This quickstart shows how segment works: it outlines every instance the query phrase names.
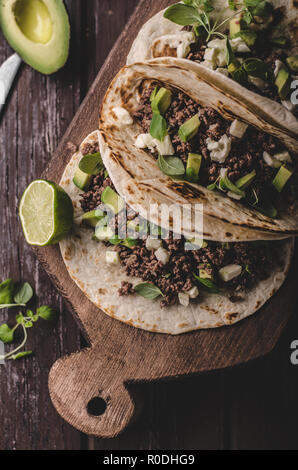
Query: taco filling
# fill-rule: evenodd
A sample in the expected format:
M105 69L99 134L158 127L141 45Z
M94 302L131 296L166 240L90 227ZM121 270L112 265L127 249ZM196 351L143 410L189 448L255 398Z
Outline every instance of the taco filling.
M297 197L297 176L292 156L282 143L276 138L238 120L228 121L212 108L199 105L188 96L179 90L167 87L160 83L155 83L143 88L138 107L132 116L142 129L134 144L137 148L150 150L158 161L159 168L168 176L203 185L210 190L220 191L272 218L277 216L279 210L286 206L288 209Z
M133 282L123 281L118 291L119 296L140 295L149 299L160 298L161 308L180 304L187 307L192 303L197 303L207 294L223 294L232 302L240 302L244 300L246 293L263 280L268 278L276 268L282 264L279 254L280 242L222 243L199 240L187 240L182 236L175 235L147 222L125 204L118 194L106 170L101 166L97 175L92 175L79 202L84 212L83 223L94 228L93 243L103 243L109 249L106 253L106 262L112 266L118 265ZM98 155L98 147L95 143L91 148L89 144L81 149L83 154ZM135 285L134 278L142 279L143 283ZM110 218L106 215L111 209L115 217ZM73 181L77 184L77 172Z
M155 57L174 54L178 57L194 61L231 78L252 91L282 103L290 112L297 113L297 107L291 101L291 83L297 78L298 70L298 56L289 54L289 50L293 49L295 45L280 26L283 20L283 13L281 8L275 8L270 2L258 1L241 1L228 2L231 10L227 18L226 10L215 11L211 2L199 2L195 0L173 5L165 11L164 17L178 25L182 25L181 32L177 39L179 44L176 50L165 45L155 52Z

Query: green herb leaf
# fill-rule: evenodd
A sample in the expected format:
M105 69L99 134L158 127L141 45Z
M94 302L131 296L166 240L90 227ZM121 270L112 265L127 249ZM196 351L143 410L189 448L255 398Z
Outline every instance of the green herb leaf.
M255 77L260 78L265 81L272 81L271 72L270 68L269 67L266 63L259 59L255 58L250 58L245 60L243 64L243 68L248 75Z
M25 352L21 352L13 355L9 357L9 359L16 360L29 356L33 354L33 351L23 351Z
M161 296L163 296L163 294L159 288L153 284L151 283L143 283L136 285L134 288L135 292L136 292L144 298L153 300Z
M25 304L26 304L30 301L33 296L33 290L31 286L28 282L26 282L18 289L16 295L15 293L14 299L15 303L20 305Z
M42 306L37 309L37 315L43 319L47 321L55 321L57 317L57 313L56 310L48 306Z
M201 23L201 17L197 9L192 6L179 3L171 6L164 12L164 17L175 23L183 26L192 25L197 23Z
M213 281L209 279L205 279L201 278L194 273L193 274L193 275L197 281L201 284L202 287L206 289L211 293L212 293L216 294L220 292L219 288L215 285Z
M158 159L158 165L160 169L165 175L170 176L181 176L185 174L185 168L183 163L181 159L177 157L173 156L168 156L168 157L160 155Z
M104 167L102 159L100 154L98 151L98 153L87 155L82 158L79 164L79 167L81 171L89 175L97 175L103 171Z
M157 85L151 94L150 99L151 103L155 98L159 90L159 88Z
M229 7L230 9L234 11L238 10L237 9L235 4L235 0L230 0L228 1Z
M235 55L233 51L230 43L229 38L226 38L226 42L227 56L227 65L229 65L235 62Z
M153 116L150 127L150 135L154 138L162 142L163 141L167 134L167 125L166 121L162 115L154 113Z
M0 327L0 340L5 344L13 342L14 336L14 329L12 329L6 324L2 324Z
M12 279L8 279L6 280L0 284L0 304L12 304L13 302L13 294L15 286L14 282Z
M24 322L24 317L22 313L21 312L16 316L16 320L18 324L23 324Z

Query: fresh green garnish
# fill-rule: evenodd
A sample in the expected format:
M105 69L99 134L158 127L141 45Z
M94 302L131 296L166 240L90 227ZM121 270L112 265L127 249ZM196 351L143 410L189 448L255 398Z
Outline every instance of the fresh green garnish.
M207 186L207 189L211 191L215 190L217 187L218 182L219 184L220 178L219 176L216 181L213 183Z
M279 47L285 47L287 44L287 38L283 37L275 37L270 39L270 43Z
M84 173L90 175L97 175L101 173L104 169L103 161L102 160L101 155L98 151L98 153L90 154L83 157L80 161L79 165L79 169Z
M256 176L256 172L254 169L252 172L242 177L236 181L235 185L241 190L243 190L247 188L251 185L254 180Z
M218 287L216 285L211 279L203 278L200 277L194 273L193 274L194 278L198 281L203 288L207 290L211 293L218 294L220 291Z
M32 351L20 351L25 345L27 341L27 329L32 327L40 318L47 321L52 321L56 319L57 313L55 310L47 306L43 306L38 308L35 314L30 310L27 310L25 316L20 312L16 317L16 324L12 329L6 324L2 324L0 327L0 339L4 344L8 344L13 342L14 338L14 334L16 330L20 327L22 327L24 335L24 338L20 345L10 352L2 356L0 356L0 360L16 360L32 354ZM28 298L28 291L27 296L24 288L23 294L23 299Z
M159 88L157 85L154 90L152 92L150 98L150 102L152 102L156 96L158 92Z
M275 177L273 181L274 186L278 192L282 192L287 183L292 176L294 172L293 170L286 165L282 165Z
M258 35L255 31L247 29L243 30L242 30L235 35L235 37L241 37L249 47L253 47L255 44L258 37Z
M180 126L178 134L182 142L187 142L194 138L197 133L198 133L199 129L201 123L198 115L194 115L193 117L188 120L181 126Z
M177 157L173 156L165 156L159 155L158 160L158 165L160 169L165 175L170 176L183 176L185 173L185 168L183 163L181 159Z
M163 293L161 291L158 287L151 283L142 283L135 286L134 289L138 294L147 299L151 299L152 300L156 299L161 296L164 297Z
M228 177L226 172L225 176L222 176L219 183L221 187L221 189L231 191L236 194L244 198L245 196L245 192L238 188Z
M33 296L33 290L29 283L25 283L21 285L18 289L15 288L15 284L12 279L8 279L0 284L0 309L9 308L19 306L24 307L30 301Z
M268 217L273 219L277 217L278 213L277 209L274 207L272 203L268 201L269 202L262 202L262 204L258 203L253 205L254 208L262 214Z
M159 114L164 115L170 106L171 104L172 95L171 91L165 88L161 88L152 99L151 104L152 110L154 114Z
M164 117L160 114L153 114L150 127L150 135L161 142L163 142L164 138L166 137L168 133L167 128L167 123Z

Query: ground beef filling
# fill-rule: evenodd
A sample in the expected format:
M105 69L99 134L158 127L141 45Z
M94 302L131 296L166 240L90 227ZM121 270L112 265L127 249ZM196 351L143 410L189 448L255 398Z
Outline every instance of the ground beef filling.
M258 192L259 199L266 190L272 191L272 181L277 171L266 164L263 159L263 152L267 152L272 155L284 149L283 145L275 138L252 127L248 128L244 137L240 139L230 136L229 130L231 123L225 120L217 111L209 107L203 107L196 103L188 95L176 90L172 90L173 94L171 104L165 116L169 129L168 131L172 141L176 155L180 157L182 161L186 164L189 152L200 154L204 157L200 175L200 184L206 186L217 181L219 177L221 168L227 168L230 180L234 182L252 171L256 169L257 177L254 183L254 190ZM140 125L144 133L149 133L152 116L150 97L155 85L143 91L138 108L134 113L134 117ZM209 151L207 147L207 138L217 141L225 134L232 139L232 146L231 151L224 163L220 164L211 160ZM185 143L180 140L178 133L180 126L197 113L198 113L201 123L198 134L190 141ZM248 189L247 194L249 202L255 203L255 192L251 195Z
M145 282L150 282L158 286L164 295L161 301L161 307L179 304L178 293L187 292L193 287L197 285L192 273L199 274L199 268L203 268L208 274L212 275L215 284L220 288L224 288L228 297L235 302L243 299L244 294L261 280L269 276L274 266L274 261L277 262L277 256L267 252L268 245L260 243L246 243L224 244L213 242L208 242L208 246L199 250L185 251L185 239L174 239L173 234L169 234L169 238L162 241L163 246L170 254L170 261L165 265L156 259L154 251L146 249L146 238L137 241L137 245L130 248L120 245L115 247L107 241L107 245L118 251L123 269L128 276L141 279ZM102 206L100 198L103 189L108 186L114 187L110 179L102 174L93 178L89 191L82 195L81 200L82 209L86 212ZM227 283L222 282L219 275L219 269L231 264L237 264L242 266L242 275ZM127 207L127 219L124 211L118 215L114 229L119 238L123 238L121 229L124 225L124 221L135 219L139 215ZM120 296L130 295L134 294L133 283L123 281L119 291ZM198 302L204 293L198 284L200 292ZM269 246L276 246L274 243Z

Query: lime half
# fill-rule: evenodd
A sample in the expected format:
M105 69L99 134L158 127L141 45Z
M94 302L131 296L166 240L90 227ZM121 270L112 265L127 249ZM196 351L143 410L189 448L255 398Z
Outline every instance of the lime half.
M45 246L55 244L68 235L72 229L73 223L73 208L72 201L64 190L55 183L40 179L34 181L28 186L23 195L20 203L19 212L24 233L26 240L30 245Z

